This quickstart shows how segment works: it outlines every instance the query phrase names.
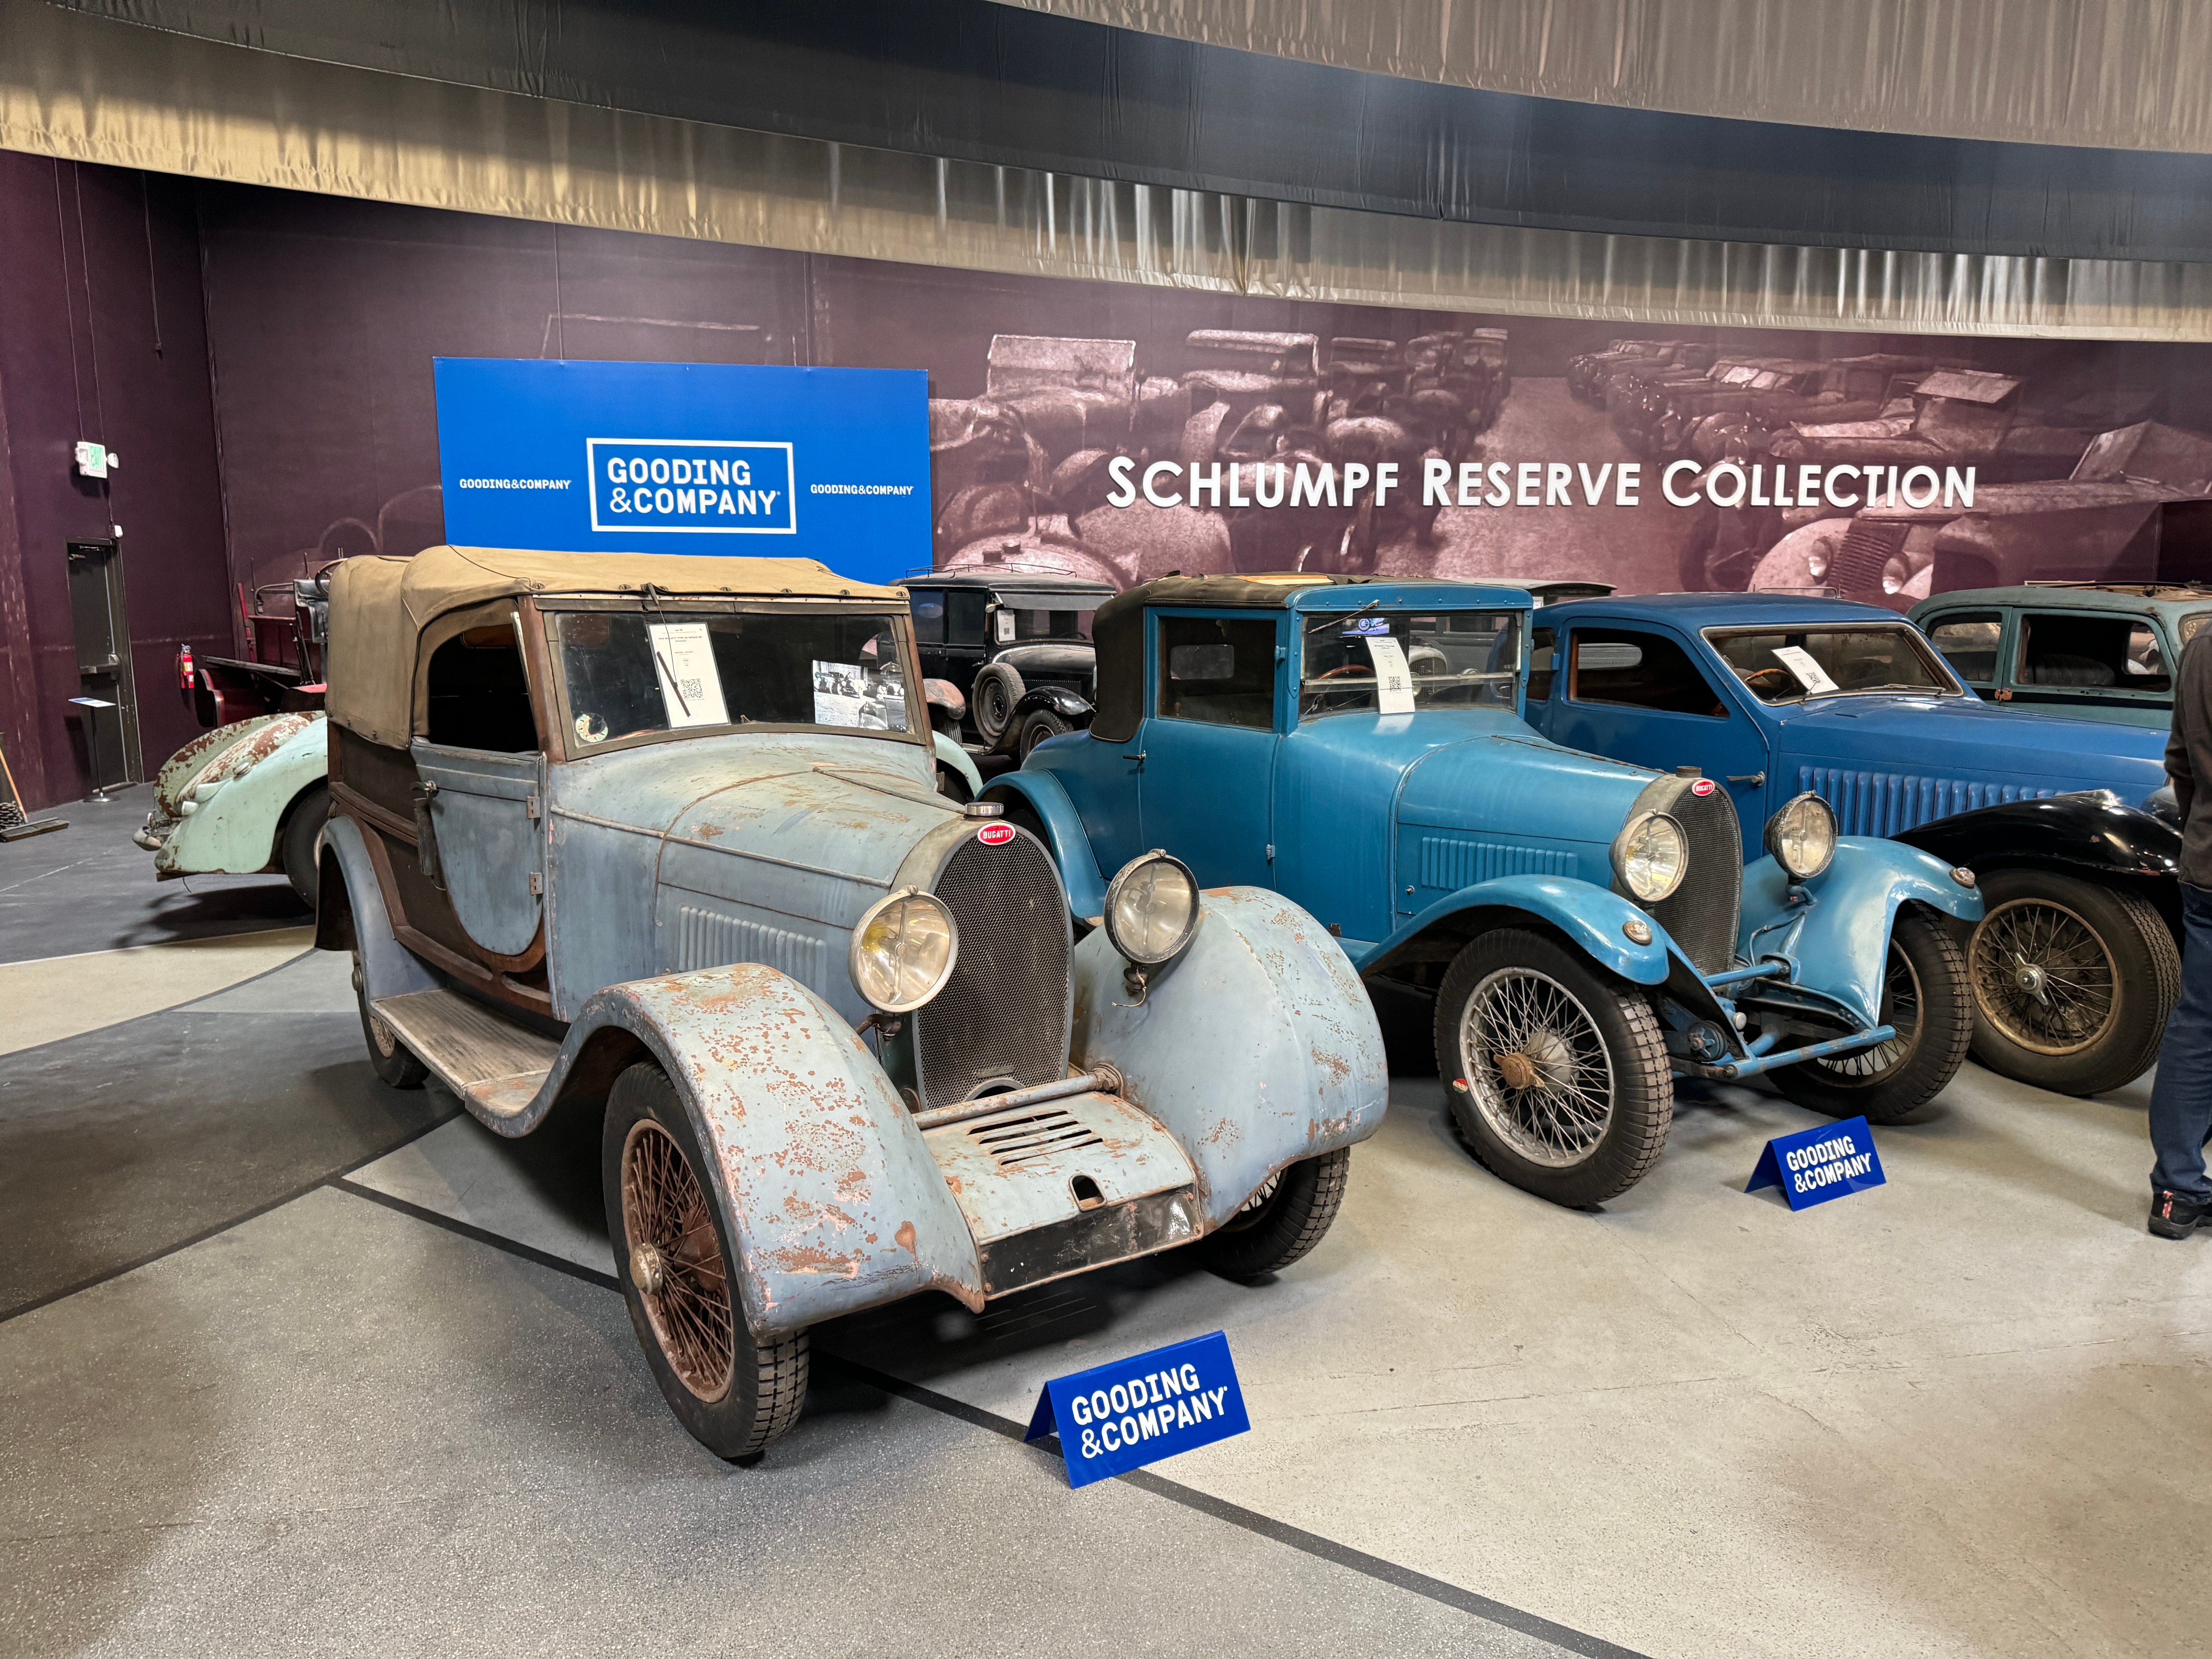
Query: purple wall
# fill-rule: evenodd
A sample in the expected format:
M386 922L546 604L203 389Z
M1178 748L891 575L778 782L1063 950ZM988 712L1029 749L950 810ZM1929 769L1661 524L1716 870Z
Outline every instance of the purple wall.
M79 693L64 548L68 540L104 538L119 522L144 776L199 729L173 666L180 641L201 652L229 652L233 639L194 204L189 184L161 177L0 152L0 726L19 787L32 807L80 798L90 785L83 734L65 700ZM100 440L121 454L122 464L105 485L76 477L70 459L77 438Z

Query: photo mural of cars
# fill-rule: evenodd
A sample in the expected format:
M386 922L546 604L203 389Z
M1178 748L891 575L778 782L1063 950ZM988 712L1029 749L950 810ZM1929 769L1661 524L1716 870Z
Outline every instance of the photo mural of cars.
M2164 786L2162 730L2024 713L1975 697L1926 637L1903 618L1874 607L1813 597L1761 593L1621 597L1575 601L1545 610L1533 635L1527 711L1530 724L1559 744L1657 769L1692 767L1726 787L1746 827L1746 856L1759 850L1749 826L1808 792L1826 800L1844 835L1893 836L1977 872L1987 911L1966 950L1976 1018L1974 1054L1993 1071L2061 1092L2091 1094L2128 1082L2151 1065L2179 987L2179 836L2142 807Z
M1146 850L1121 863L1098 927L1077 942L1053 857L994 805L951 803L938 792L905 592L854 582L807 560L539 553L434 546L410 559L350 559L330 595L330 799L317 945L350 954L369 1063L393 1087L437 1079L495 1133L526 1135L554 1113L597 1115L602 1186L617 1278L649 1366L672 1413L714 1453L750 1458L795 1421L807 1388L809 1328L826 1319L929 1291L968 1307L1092 1267L1188 1245L1214 1271L1262 1282L1312 1249L1338 1212L1353 1145L1375 1133L1388 1100L1382 1038L1362 986L1321 925L1275 895L1239 886L1202 893L1188 866Z
M1098 917L1115 902L1105 873L1157 847L1183 860L1202 884L1267 886L1326 926L1358 973L1434 994L1436 1056L1456 1122L1483 1163L1514 1184L1565 1205L1597 1205L1634 1185L1660 1156L1672 1117L1675 1073L1731 1079L1767 1073L1791 1099L1832 1114L1893 1121L1938 1092L1964 1058L1972 1024L1964 962L1938 917L1971 923L1982 911L1972 875L1919 850L1875 839L1838 836L1832 813L1808 792L1753 820L1766 850L1747 868L1734 800L1714 780L1603 758L1545 740L1520 718L1524 642L1533 614L1528 592L1507 587L1293 576L1165 579L1121 594L1097 612L1099 708L1087 732L1048 739L985 793L1052 848L1078 916Z
M2169 730L2173 702L2172 678L2183 648L2212 616L2212 588L2188 585L2064 583L1963 590L1922 601L1909 613L1963 684L1984 699L2025 711L2049 713Z

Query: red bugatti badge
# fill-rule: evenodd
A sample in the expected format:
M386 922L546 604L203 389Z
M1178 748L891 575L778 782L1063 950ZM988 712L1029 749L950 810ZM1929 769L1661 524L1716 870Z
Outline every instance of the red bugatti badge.
M1709 796L1714 792L1715 783L1711 779L1698 779L1691 785L1691 792L1694 796L1701 798Z
M987 846L1002 846L1013 840L1017 832L1015 826L1003 822L983 825L975 832L978 841Z

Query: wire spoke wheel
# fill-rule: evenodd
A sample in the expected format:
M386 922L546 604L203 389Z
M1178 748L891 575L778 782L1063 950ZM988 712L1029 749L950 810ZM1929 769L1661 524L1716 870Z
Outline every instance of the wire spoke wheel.
M734 1373L737 1340L728 1279L708 1197L680 1146L660 1125L647 1117L633 1124L622 1148L621 1200L630 1273L666 1363L684 1385L702 1401L712 1404L728 1394Z
M1887 957L1879 1023L1895 1027L1897 1036L1876 1046L1811 1062L1838 1079L1861 1081L1879 1078L1911 1058L1917 1046L1921 1026L1923 997L1917 973L1903 950L1893 941Z
M1459 1047L1468 1091L1489 1127L1511 1150L1531 1163L1550 1168L1566 1168L1581 1163L1598 1147L1612 1120L1615 1091L1611 1057L1591 1012L1564 984L1532 967L1508 967L1493 970L1477 983L1460 1020Z
M1987 915L1975 933L1969 951L1971 981L1979 1012L2007 1039L2033 1054L2057 1056L2076 1054L2103 1040L2119 1016L2119 969L2100 933L2077 912L2048 897L2033 896L2008 901Z

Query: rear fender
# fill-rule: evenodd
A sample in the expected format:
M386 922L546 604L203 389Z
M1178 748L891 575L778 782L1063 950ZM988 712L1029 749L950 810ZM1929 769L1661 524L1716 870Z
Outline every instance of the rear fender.
M319 949L356 951L362 963L364 992L371 1000L439 987L436 975L396 939L362 832L356 820L342 815L331 817L325 835L320 864L315 944Z
M556 1105L601 1103L621 1070L643 1058L659 1065L680 1096L724 1200L738 1256L737 1283L746 1322L757 1340L792 1335L821 1321L936 1288L975 1310L983 1305L982 1272L971 1234L936 1162L890 1080L848 1022L800 983L763 964L743 964L613 985L586 1001L538 1098L527 1111L534 1123Z
M1895 841L1843 836L1828 870L1803 885L1812 902L1796 906L1789 902L1787 875L1771 855L1745 867L1738 955L1749 963L1778 956L1790 963L1790 982L1838 1005L1866 1026L1877 1024L1887 953L1899 907L1911 900L1969 924L1979 921L1984 906L1978 891L1958 884L1942 860ZM1752 999L1756 991L1746 985L1742 996Z
M232 774L190 816L180 816L155 854L156 875L168 877L196 873L255 873L271 868L278 860L277 834L283 819L300 794L327 776L328 738L325 722L318 718L295 728L298 715L279 715L265 722L242 722L249 729L218 756L210 755L199 770L209 776Z
M1091 918L1103 915L1106 885L1080 817L1060 781L1048 772L1024 769L999 775L989 786L994 797L1006 793L1018 796L1033 809L1042 827L1043 837L1058 866L1073 915Z
M1199 928L1182 956L1152 974L1141 1001L1124 984L1125 963L1102 927L1089 933L1073 951L1074 1006L1073 1064L1085 1068L1109 1062L1125 1078L1127 1097L1169 1128L1198 1170L1207 1227L1221 1225L1277 1170L1372 1135L1387 1106L1388 1075L1382 1036L1370 1001L1340 947L1322 926L1288 900L1255 888L1231 887L1206 892Z

